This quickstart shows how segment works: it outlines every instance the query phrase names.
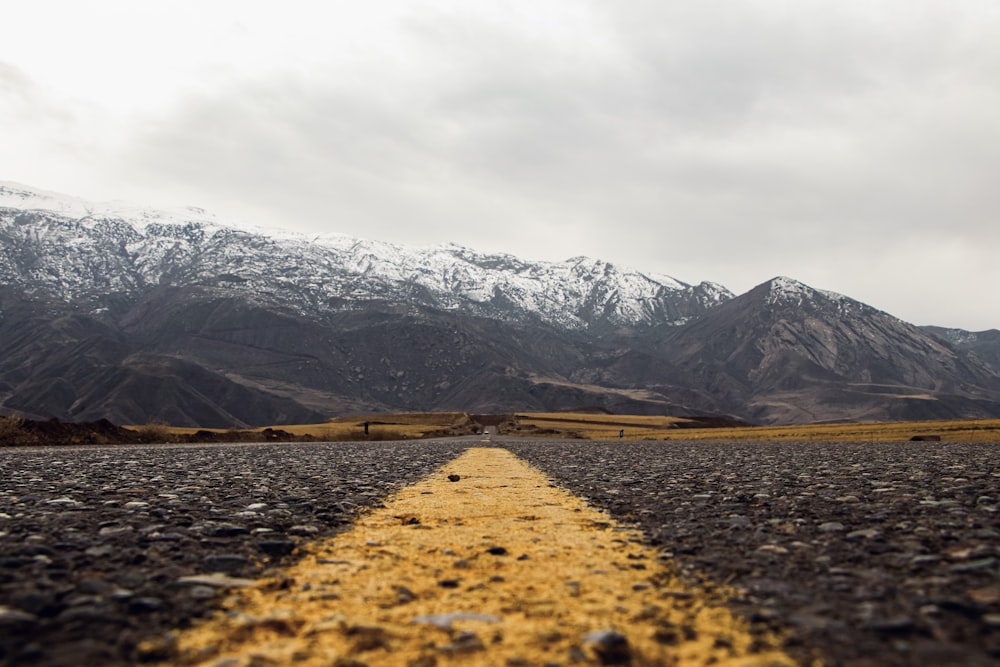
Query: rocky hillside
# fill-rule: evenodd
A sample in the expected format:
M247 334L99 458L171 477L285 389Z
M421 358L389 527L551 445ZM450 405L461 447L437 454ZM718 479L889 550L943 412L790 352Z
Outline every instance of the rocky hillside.
M924 331L859 302L777 278L738 297L713 282L693 285L583 257L559 263L529 262L507 255L487 255L454 245L416 249L334 235L311 237L225 226L201 210L159 212L112 204L97 204L0 182L0 410L40 418L137 423L160 420L179 425L240 426L321 420L328 415L386 410L548 410L596 405L617 412L729 415L759 421L1000 416L998 366L987 345L972 345L958 333Z
M995 414L998 383L997 370L976 356L890 315L842 295L818 290L788 278L776 278L718 307L688 326L664 331L653 347L695 376L689 382L706 388L729 409L742 406L739 412L751 420L802 422L836 419L857 420L941 418Z
M971 332L960 329L929 326L923 326L923 330L931 335L943 340L946 344L962 351L970 352L994 369L1000 369L1000 330L991 330L980 332Z

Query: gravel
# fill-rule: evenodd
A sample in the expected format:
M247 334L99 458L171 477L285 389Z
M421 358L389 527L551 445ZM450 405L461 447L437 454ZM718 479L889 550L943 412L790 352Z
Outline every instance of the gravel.
M617 519L640 526L691 581L704 577L737 588L730 603L750 621L789 631L788 649L805 665L818 655L829 665L872 667L876 665L1000 665L1000 566L1000 444L906 443L895 444L699 442L526 442L505 440L505 446L550 474L558 483L611 512Z
M494 437L493 445L505 446L547 472L559 484L609 510L619 520L641 527L671 565L692 582L708 580L733 586L731 606L757 626L788 632L788 650L806 665L818 656L828 665L871 667L878 665L997 665L1000 657L1000 445L933 443L886 444L532 441ZM424 476L479 440L421 442L12 449L0 450L0 665L132 664L158 658L155 640L210 614L229 588L250 585L255 578L295 559L302 543L333 535L396 488ZM628 646L595 635L589 646L611 664L627 660ZM474 636L453 648L458 653L477 644Z
M348 526L357 513L380 502L391 491L425 476L467 447L469 442L367 443L12 449L0 450L0 665L121 665L157 659L156 651L140 653L138 643L186 626L211 613L228 588L248 585L266 571L294 558L299 544L331 535Z

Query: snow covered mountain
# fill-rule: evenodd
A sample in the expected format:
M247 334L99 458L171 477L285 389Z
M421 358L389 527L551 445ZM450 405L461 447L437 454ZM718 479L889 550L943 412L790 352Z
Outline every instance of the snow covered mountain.
M315 236L241 229L220 223L200 209L163 212L112 204L97 204L0 181L0 238L9 250L0 257L0 281L65 301L93 302L96 308L108 294L135 294L161 285L222 287L263 303L280 304L303 316L357 307L373 300L413 304L510 321L535 320L568 330L681 323L734 296L726 288L708 282L693 286L666 276L650 275L581 256L560 263L524 261L509 255L488 255L455 245L413 248L332 234Z
M1000 369L994 352L999 333L920 329L849 297L815 289L789 278L775 278L738 297L715 283L693 285L583 257L560 262L529 262L510 255L490 255L454 245L414 248L335 235L310 236L228 226L199 208L156 212L120 203L98 204L0 181L0 411L71 420L107 418L119 423L158 421L191 426L237 426L319 421L331 415L404 410L555 410L594 405L616 412L659 414L721 414L760 422L1000 416Z

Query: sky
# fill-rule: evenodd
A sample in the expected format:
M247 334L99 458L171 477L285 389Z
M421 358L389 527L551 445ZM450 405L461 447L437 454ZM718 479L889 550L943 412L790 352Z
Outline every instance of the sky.
M119 200L159 207L200 206L235 224L335 233L411 245L457 244L534 260L561 261L580 254L691 283L709 280L741 293L779 274L853 297L913 323L983 330L1000 326L1000 4L994 0L713 0L347 1L158 0L5 2L0 38L0 178L98 201Z

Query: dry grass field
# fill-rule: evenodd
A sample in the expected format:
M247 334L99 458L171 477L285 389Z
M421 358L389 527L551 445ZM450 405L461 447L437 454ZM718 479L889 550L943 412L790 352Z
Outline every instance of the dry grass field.
M508 436L538 438L566 438L588 440L615 440L621 437L628 440L800 440L823 441L907 441L917 437L945 441L978 442L1000 442L1000 419L902 422L876 422L764 426L709 425L711 420L665 416L620 415L592 413L521 413L502 415L474 415L458 412L444 413L407 413L358 415L333 418L323 423L274 426L270 428L305 439L325 441L380 440L403 440L473 434L486 425L494 433ZM229 439L267 440L266 427L242 430L182 428L155 424L129 427L136 430L158 431L166 442L172 436L190 437L199 432L227 434ZM368 422L368 435L363 429Z
M470 424L469 416L465 413L453 413L414 413L380 414L342 417L334 418L324 423L287 426L280 426L281 429L297 435L311 435L318 439L339 440L364 438L364 423L368 423L369 439L414 439L444 435L456 429L461 430Z
M493 434L526 438L556 438L586 440L715 440L856 441L885 442L921 439L957 442L1000 442L1000 419L902 422L877 422L768 426L752 426L724 418L621 415L582 412L495 414L472 414L461 412L442 413L409 413L360 415L337 417L322 423L235 429L176 427L160 423L119 427L105 421L75 424L0 416L0 446L240 442L361 441L416 440L427 438L463 436L481 433L485 427Z
M616 415L580 413L519 413L514 417L522 433L546 437L568 437L595 440L617 439L623 430L623 438L632 440L693 439L853 441L906 441L918 436L937 436L943 441L983 442L1000 441L1000 419L939 421L847 423L773 426L713 427L698 427L694 420L673 417Z
M239 431L249 436L262 435L268 429L280 430L295 436L307 436L312 440L333 441L417 439L451 434L455 431L469 428L470 420L466 413L406 413L361 415L333 418L324 423L287 425L255 428ZM200 432L225 434L233 431L226 429L206 429L157 425L128 427L138 430L147 429L162 429L164 434L190 436ZM367 436L364 428L367 421L368 425Z

